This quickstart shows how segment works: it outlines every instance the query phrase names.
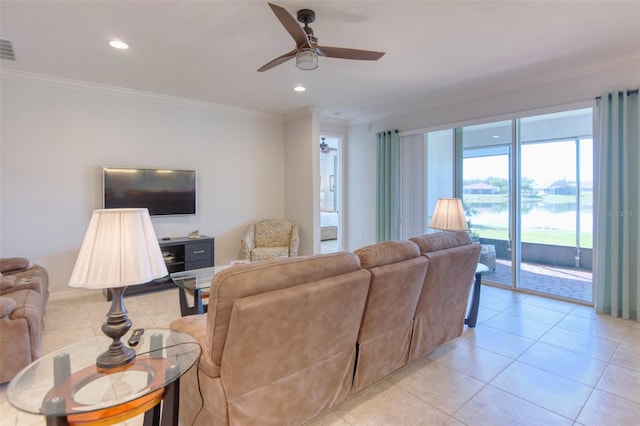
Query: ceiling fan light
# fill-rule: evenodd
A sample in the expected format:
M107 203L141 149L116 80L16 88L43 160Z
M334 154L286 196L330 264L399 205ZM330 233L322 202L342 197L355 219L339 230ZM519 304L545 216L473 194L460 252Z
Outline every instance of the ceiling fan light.
M304 70L313 70L318 68L318 58L316 53L314 49L308 48L304 48L297 51L296 56L296 65L299 69Z

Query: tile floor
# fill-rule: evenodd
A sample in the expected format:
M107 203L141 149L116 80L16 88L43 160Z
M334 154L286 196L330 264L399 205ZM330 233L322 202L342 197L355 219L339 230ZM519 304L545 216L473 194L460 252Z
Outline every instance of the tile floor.
M315 426L384 425L479 425L484 426L569 425L626 426L637 425L640 413L640 323L595 314L592 308L585 306L487 286L483 286L478 326L474 329L465 329L463 336L444 345L423 359L413 363L359 393L311 423ZM109 305L100 294L83 297L49 302L45 319L46 325L43 340L44 353L79 339L101 333L100 328ZM126 307L136 327L165 327L179 315L177 291L168 290L125 298ZM44 425L44 418L16 411L7 403L6 384L0 387L0 425ZM126 425L142 425L142 415L129 421Z

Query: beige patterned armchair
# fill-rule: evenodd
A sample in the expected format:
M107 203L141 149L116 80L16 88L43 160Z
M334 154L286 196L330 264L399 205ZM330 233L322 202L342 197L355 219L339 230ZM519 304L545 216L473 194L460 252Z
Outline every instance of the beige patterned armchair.
M281 257L294 257L298 255L299 242L298 227L290 222L279 219L267 219L254 224L250 225L245 235L242 239L243 258L251 261L255 261Z

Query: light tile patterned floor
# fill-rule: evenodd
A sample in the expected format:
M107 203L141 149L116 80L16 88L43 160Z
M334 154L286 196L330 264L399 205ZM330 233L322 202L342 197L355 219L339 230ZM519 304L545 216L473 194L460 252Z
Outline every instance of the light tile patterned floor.
M329 412L311 422L313 426L383 425L462 425L475 426L604 425L637 426L640 411L640 323L595 314L589 307L483 285L478 326L474 329L465 329L463 336L444 345L423 359L413 363L355 395ZM45 353L78 339L100 333L100 328L109 305L99 294L81 298L49 302L42 349ZM135 327L165 327L179 315L177 291L168 290L126 298L126 305ZM44 418L17 412L6 401L6 384L0 387L0 425L44 425ZM128 421L127 425L142 425L140 416Z

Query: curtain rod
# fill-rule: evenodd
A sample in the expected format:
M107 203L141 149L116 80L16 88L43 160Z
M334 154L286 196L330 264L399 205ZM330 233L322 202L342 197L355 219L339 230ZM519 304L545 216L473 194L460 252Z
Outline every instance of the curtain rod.
M633 90L627 90L626 94L629 96L633 94L638 94L639 92L639 90L637 89ZM601 99L601 96L599 96L594 99L599 100Z

